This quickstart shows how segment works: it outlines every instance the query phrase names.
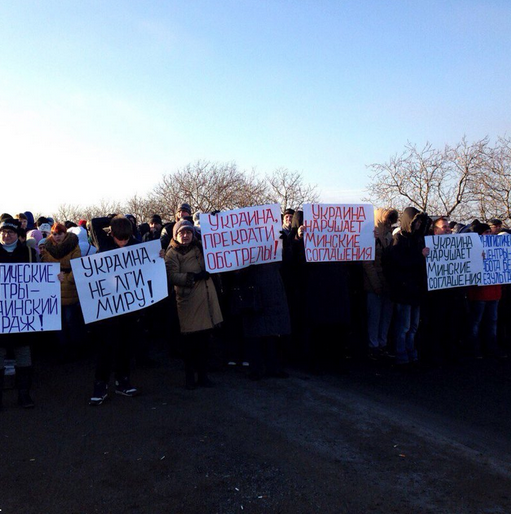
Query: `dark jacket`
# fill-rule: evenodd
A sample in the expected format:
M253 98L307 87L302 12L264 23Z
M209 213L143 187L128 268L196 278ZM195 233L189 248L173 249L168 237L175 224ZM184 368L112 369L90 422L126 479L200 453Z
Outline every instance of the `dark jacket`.
M250 266L237 272L237 283L242 295L252 290L253 308L242 313L244 337L256 337L277 336L290 334L291 328L287 299L282 279L280 273L280 263L269 263Z
M422 252L425 245L424 237L428 232L431 221L427 214L412 207L405 209L401 217L401 230L394 235L392 244L383 254L383 270L389 284L391 301L401 304L418 306L427 290L426 267L426 262Z
M18 242L16 247L13 252L7 252L0 244L0 263L4 264L25 263L37 263L37 255L34 249L28 247L23 243ZM0 334L0 347L9 348L7 347L28 345L33 341L34 335L33 333L15 333L13 334Z
M115 242L114 238L104 230L110 226L111 218L107 217L102 217L100 218L93 218L91 221L91 240L98 250L98 252L104 252L116 249L120 248ZM129 246L140 243L132 235L126 246Z

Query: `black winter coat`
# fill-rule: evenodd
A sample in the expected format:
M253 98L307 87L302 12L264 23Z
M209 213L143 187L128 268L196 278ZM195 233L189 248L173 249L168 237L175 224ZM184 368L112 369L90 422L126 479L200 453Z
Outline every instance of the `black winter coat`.
M426 272L426 262L422 252L425 246L424 237L429 228L431 221L427 214L410 207L403 212L401 219L401 231L395 235L391 246L386 249L383 255L383 270L389 284L391 300L397 303L406 305L419 306L427 289Z
M7 252L0 244L0 263L4 264L25 263L37 263L37 255L34 249L28 247L23 243L18 242L16 247L13 252ZM17 333L13 334L0 334L0 346L5 348L15 346L21 346L28 345L33 341L34 335L33 333Z

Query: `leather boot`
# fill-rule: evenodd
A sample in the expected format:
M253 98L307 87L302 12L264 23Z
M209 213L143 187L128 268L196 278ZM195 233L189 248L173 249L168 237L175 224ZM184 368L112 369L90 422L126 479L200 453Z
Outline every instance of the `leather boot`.
M18 390L18 404L25 408L31 408L35 405L30 395L30 391L32 383L33 368L30 366L26 367L16 367L16 386Z

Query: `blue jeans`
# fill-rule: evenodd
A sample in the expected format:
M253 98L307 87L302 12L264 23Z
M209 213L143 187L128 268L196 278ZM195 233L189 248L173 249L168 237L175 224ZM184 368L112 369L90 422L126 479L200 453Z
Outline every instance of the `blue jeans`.
M481 355L481 346L480 329L484 318L486 323L487 347L488 354L494 355L498 354L497 332L498 306L499 300L494 300L490 301L470 301L469 339L471 346L470 350L477 356Z
M369 348L382 348L387 346L388 333L392 318L393 310L394 306L390 299L387 295L381 295L371 292L367 292L367 327L369 344Z
M417 352L415 346L415 336L418 328L420 316L420 307L396 303L396 310L395 336L396 340L396 362L399 364L405 364L411 362L417 361Z

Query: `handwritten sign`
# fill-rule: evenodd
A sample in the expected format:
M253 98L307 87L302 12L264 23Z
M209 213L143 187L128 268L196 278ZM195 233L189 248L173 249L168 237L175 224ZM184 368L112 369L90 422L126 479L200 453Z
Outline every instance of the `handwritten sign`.
M484 272L483 270L481 285L486 285L507 284L511 283L511 235L508 234L504 235L491 235L481 236L481 238L484 254Z
M146 243L135 245L72 260L71 264L85 322L85 324L139 310L159 301L168 295L166 270L164 260L158 256L162 245L157 240Z
M244 208L215 214L201 215L201 233L207 272L222 272L235 270L247 267L251 265L282 261L282 242L279 237L282 226L280 208L278 204L268 205Z
M368 204L304 204L303 208L304 216L304 239L306 262L358 261L374 260L374 248L375 244L374 231L374 208Z
M483 246L479 236L473 232L465 234L426 236L424 245L431 250L426 259L428 290L434 290L476 285L480 284L483 271Z
M48 331L61 329L61 289L60 282L57 277L60 271L60 263L14 263L12 264L0 264L0 302L1 334Z

